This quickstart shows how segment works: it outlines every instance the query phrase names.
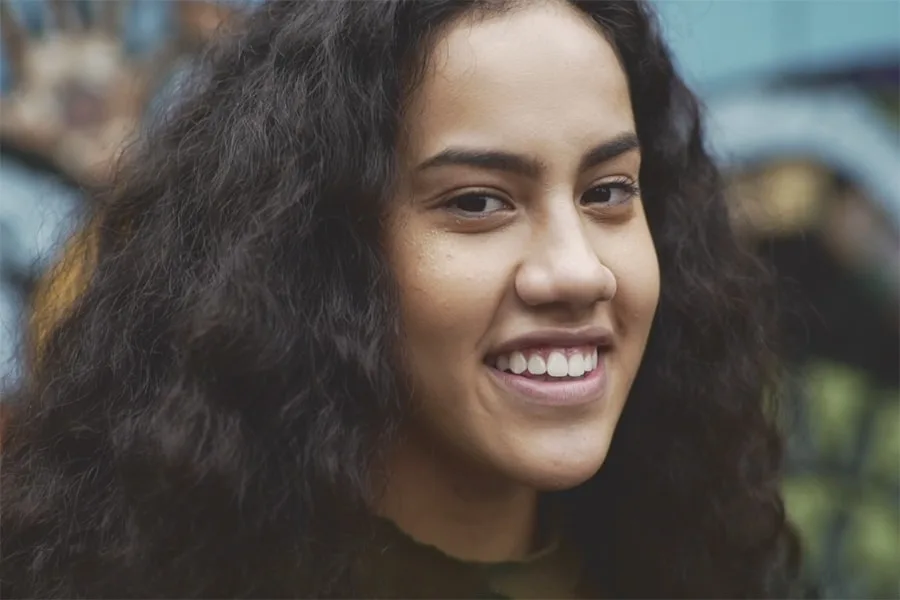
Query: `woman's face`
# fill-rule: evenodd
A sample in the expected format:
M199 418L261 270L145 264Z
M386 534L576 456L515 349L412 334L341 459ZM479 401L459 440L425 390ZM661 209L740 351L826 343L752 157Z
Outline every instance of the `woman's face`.
M569 7L544 2L500 17L457 23L438 40L429 69L406 114L400 153L401 174L387 229L387 251L401 290L404 358L418 409L413 419L414 430L442 450L439 454L509 481L542 490L569 488L591 477L602 465L645 347L659 295L658 264L637 186L641 160L626 77L611 46L588 19Z

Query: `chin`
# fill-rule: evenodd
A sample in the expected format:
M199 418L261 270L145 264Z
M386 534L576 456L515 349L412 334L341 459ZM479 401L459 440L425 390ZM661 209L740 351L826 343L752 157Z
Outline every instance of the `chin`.
M525 464L521 464L515 478L527 486L542 492L562 491L579 486L594 476L600 469L605 461L608 446L604 446L602 451L589 454L571 455L565 457L557 456L547 456L540 460L530 460Z
M574 468L559 472L542 474L543 476L535 478L532 484L533 488L539 491L544 492L562 491L574 488L584 483L595 475L599 470L602 465L602 461L594 467L588 468Z

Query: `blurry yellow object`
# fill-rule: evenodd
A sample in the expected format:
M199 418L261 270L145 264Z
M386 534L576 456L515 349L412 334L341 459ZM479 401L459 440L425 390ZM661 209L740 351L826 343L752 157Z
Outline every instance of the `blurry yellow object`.
M47 272L39 282L33 298L29 323L33 352L39 353L51 331L65 316L85 288L96 257L96 235L92 229L88 228L76 233L65 246L61 257Z
M731 207L736 227L754 237L772 237L796 234L817 228L823 212L824 204L828 202L831 183L827 170L823 166L801 161L785 161L771 164L759 171L737 175L732 181L730 188Z

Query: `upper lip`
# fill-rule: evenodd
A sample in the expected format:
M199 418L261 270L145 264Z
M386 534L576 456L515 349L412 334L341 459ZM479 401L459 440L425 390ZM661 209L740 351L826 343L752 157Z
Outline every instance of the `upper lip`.
M491 355L501 355L517 350L543 346L552 346L565 347L588 345L607 348L613 345L613 334L609 329L601 327L592 327L579 329L544 329L536 330L508 340L500 344L492 351Z

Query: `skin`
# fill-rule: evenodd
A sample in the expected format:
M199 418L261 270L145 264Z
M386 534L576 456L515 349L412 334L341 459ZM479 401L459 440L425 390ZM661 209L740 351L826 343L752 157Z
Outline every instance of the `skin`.
M439 37L426 78L409 105L400 150L401 173L386 232L387 253L399 284L404 332L403 355L417 409L406 434L388 462L389 481L379 510L414 537L463 559L489 561L519 558L534 546L539 492L571 488L592 477L602 465L645 348L659 296L659 267L640 198L624 189L639 182L640 151L626 142L636 134L627 80L614 51L597 27L574 9L555 3L538 3L493 18L458 22ZM543 328L573 330L600 326L611 330L613 347L605 356L607 384L595 401L576 406L544 406L529 402L499 385L486 361L502 343ZM530 173L466 164L424 165L448 148L513 153L534 164ZM617 141L626 151L584 169L590 150Z

